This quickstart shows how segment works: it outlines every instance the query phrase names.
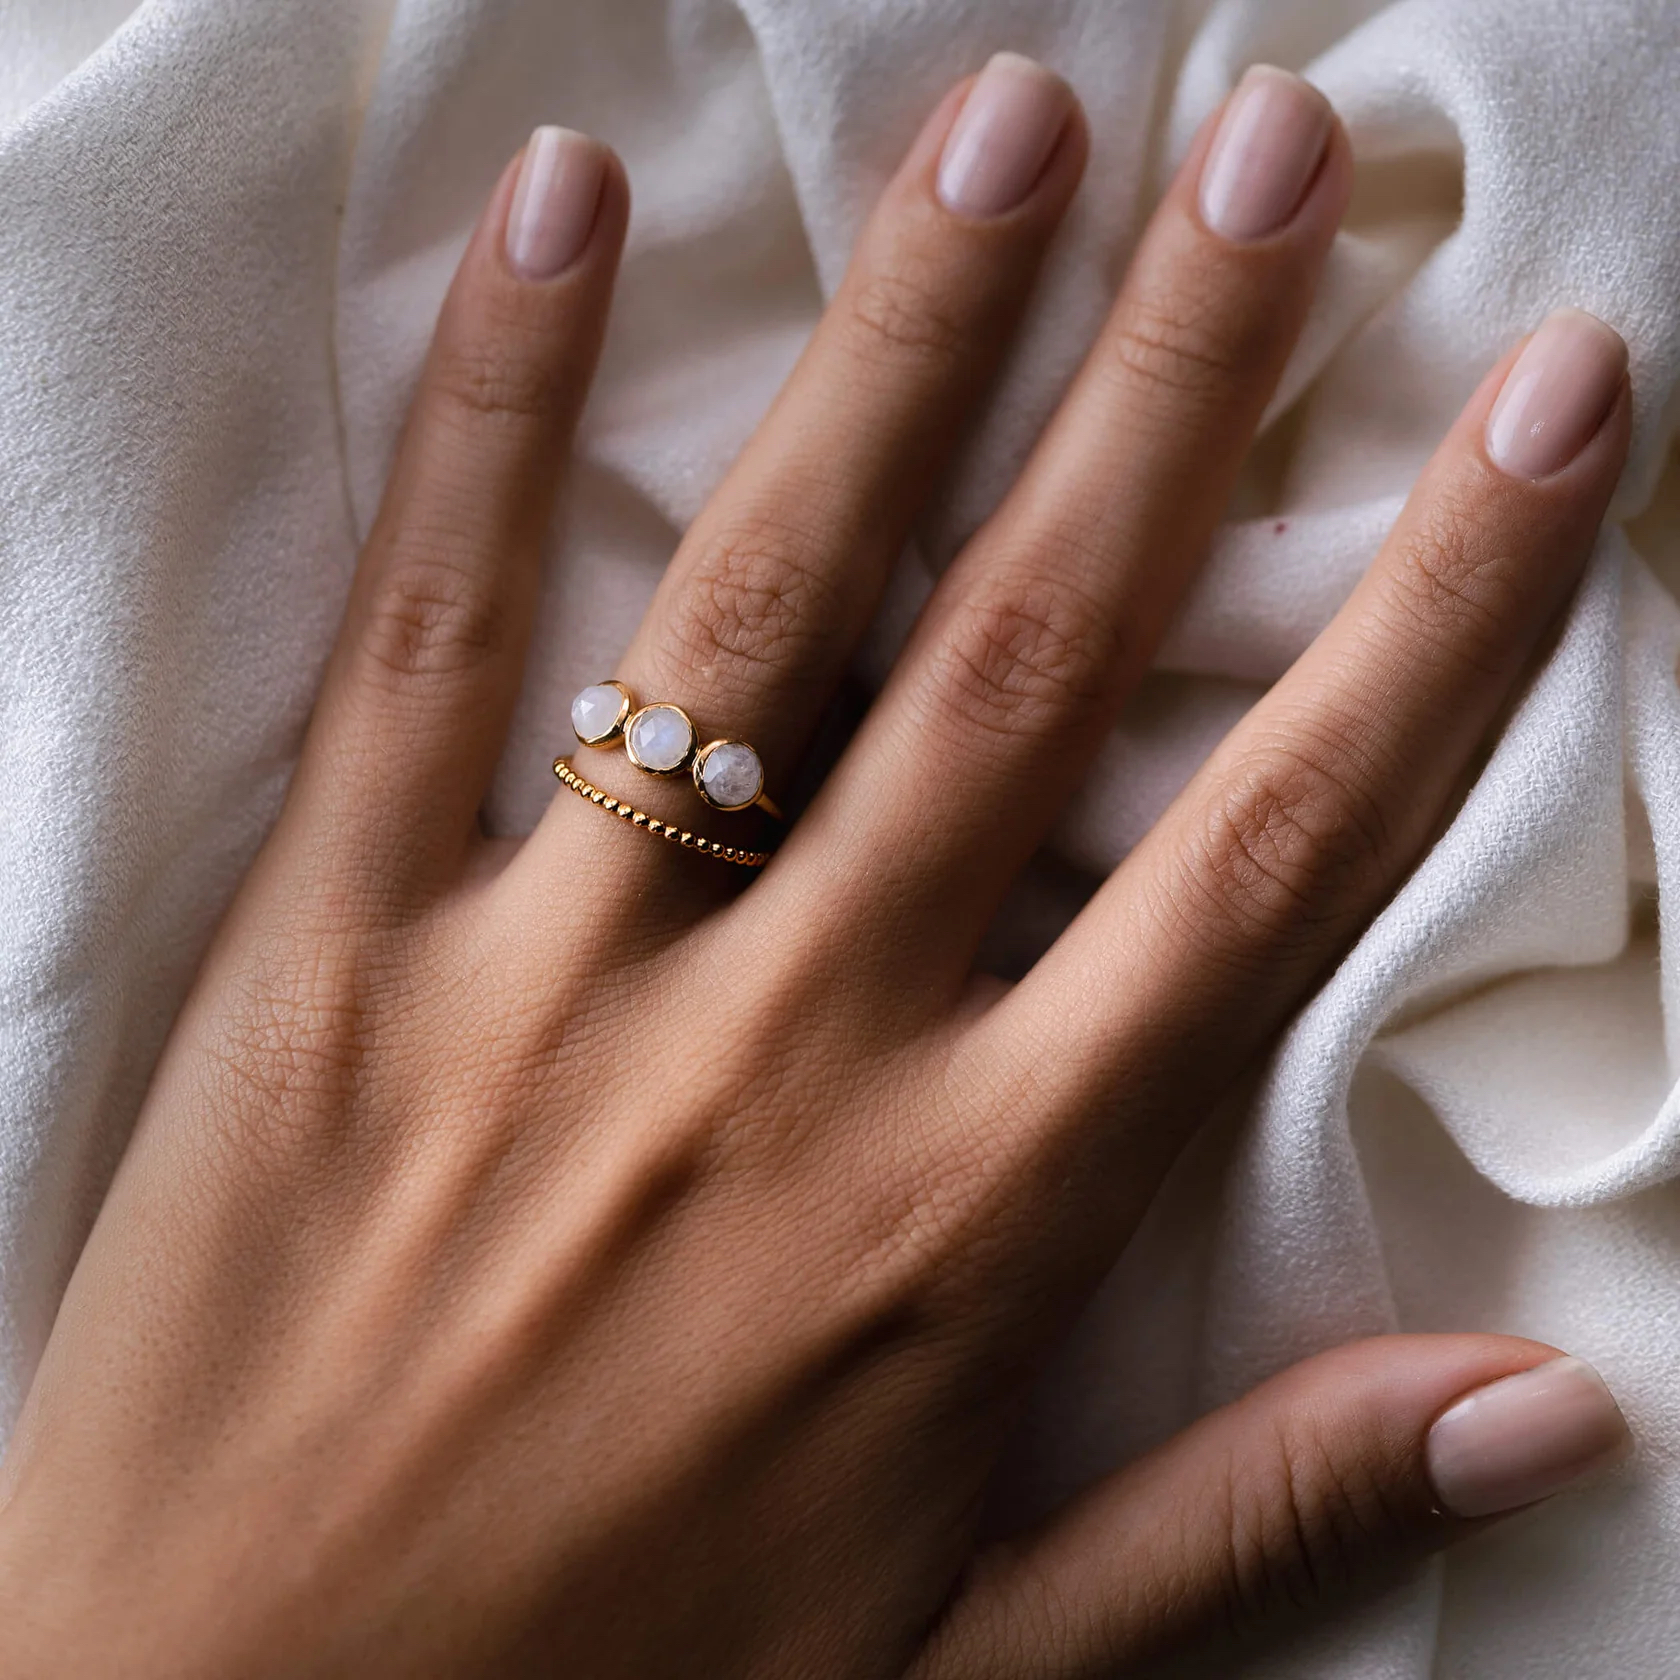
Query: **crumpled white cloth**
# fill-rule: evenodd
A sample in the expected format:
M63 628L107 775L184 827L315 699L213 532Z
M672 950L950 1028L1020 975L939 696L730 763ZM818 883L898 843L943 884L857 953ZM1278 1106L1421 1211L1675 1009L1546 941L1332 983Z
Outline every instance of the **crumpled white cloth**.
M1360 169L1355 205L1234 518L1153 677L1057 840L1067 860L1100 872L1137 837L1211 744L1317 631L1370 558L1421 462L1499 350L1558 303L1594 310L1630 340L1638 419L1633 459L1578 606L1455 823L1288 1035L1241 1130L1194 1148L1044 1387L1014 1467L1026 1497L1046 1501L1280 1365L1344 1338L1391 1328L1505 1328L1553 1341L1596 1362L1625 1402L1642 1442L1634 1468L1589 1496L1517 1519L1254 1671L1326 1680L1672 1675L1680 1614L1680 1105L1680 945L1659 914L1680 892L1680 481L1667 465L1680 345L1680 0L514 0L7 0L0 23L0 1422L13 1414L195 958L276 809L435 309L470 222L502 162L539 120L591 130L624 154L637 201L613 328L552 561L529 684L493 797L501 828L528 829L548 799L571 692L613 665L671 549L783 376L839 272L862 211L939 90L1004 46L1040 56L1074 81L1093 119L1093 163L1027 333L955 488L930 515L866 665L878 673L931 576L1004 487L1095 327L1142 217L1199 121L1252 60L1307 68L1349 124Z

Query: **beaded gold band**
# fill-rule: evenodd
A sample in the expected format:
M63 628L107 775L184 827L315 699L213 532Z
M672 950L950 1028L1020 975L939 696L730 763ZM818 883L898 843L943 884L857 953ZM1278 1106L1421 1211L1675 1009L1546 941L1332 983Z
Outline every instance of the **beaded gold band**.
M762 868L772 855L766 851L751 851L723 844L657 819L596 787L578 774L564 757L558 757L553 764L554 773L561 783L592 803L651 834L697 852L748 868Z

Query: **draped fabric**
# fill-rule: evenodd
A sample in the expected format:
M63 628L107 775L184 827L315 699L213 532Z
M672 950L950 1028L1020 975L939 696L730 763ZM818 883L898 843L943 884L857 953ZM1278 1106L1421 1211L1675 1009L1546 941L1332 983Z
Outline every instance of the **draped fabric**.
M1680 338L1680 2L1652 0L745 0L12 0L0 9L0 1282L0 1421L13 1416L159 1050L210 931L276 811L435 310L473 218L504 160L542 120L591 131L624 155L637 200L610 338L551 550L529 681L490 805L497 829L524 832L549 800L571 693L612 669L679 535L765 407L834 285L860 217L938 92L1005 46L1045 59L1077 85L1095 134L1090 171L1005 378L905 560L859 669L876 682L930 581L1006 486L1093 332L1145 214L1198 124L1250 61L1306 70L1351 129L1359 183L1315 310L1201 583L1054 844L1057 892L1097 878L1133 843L1217 738L1318 631L1370 559L1425 457L1495 356L1557 304L1589 308L1630 340L1637 416L1633 456L1579 600L1449 829L1282 1042L1250 1109L1194 1146L1045 1383L1006 1471L1016 1501L1040 1506L1283 1364L1348 1337L1390 1329L1492 1328L1536 1335L1595 1361L1625 1403L1642 1445L1634 1465L1597 1491L1510 1522L1250 1672L1327 1680L1670 1675L1680 1619L1680 1105L1680 944L1662 913L1680 891L1680 480L1668 463ZM1007 930L1018 945L1054 933L1054 891L1049 914Z

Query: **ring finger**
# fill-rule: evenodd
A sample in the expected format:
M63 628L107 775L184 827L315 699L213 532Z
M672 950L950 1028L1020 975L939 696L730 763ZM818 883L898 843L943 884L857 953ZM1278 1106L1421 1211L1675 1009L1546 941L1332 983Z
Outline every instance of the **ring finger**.
M1086 134L1073 94L1060 77L1007 53L947 98L929 121L860 235L848 273L779 398L714 497L685 535L632 646L615 672L639 702L672 701L693 716L702 742L722 736L748 741L761 753L769 788L781 786L843 673L921 505L1013 332L1048 244L1084 169ZM669 791L585 752L578 768L658 814L701 827L692 788ZM560 797L538 837L536 869L550 844L574 848L579 823L610 835L576 800ZM663 850L627 834L602 842L622 849L614 865L631 881L669 868ZM711 817L714 831L730 835L729 820Z

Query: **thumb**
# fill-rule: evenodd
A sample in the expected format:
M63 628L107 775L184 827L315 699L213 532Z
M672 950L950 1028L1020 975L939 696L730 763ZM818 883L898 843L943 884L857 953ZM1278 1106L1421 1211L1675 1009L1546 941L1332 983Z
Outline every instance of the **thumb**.
M1143 1662L1275 1630L1291 1617L1484 1526L1486 1518L1530 1504L1625 1456L1631 1440L1616 1402L1592 1367L1542 1344L1486 1334L1382 1337L1340 1348L1289 1369L1102 1482L1037 1533L983 1553L914 1671L915 1680L1109 1680Z

